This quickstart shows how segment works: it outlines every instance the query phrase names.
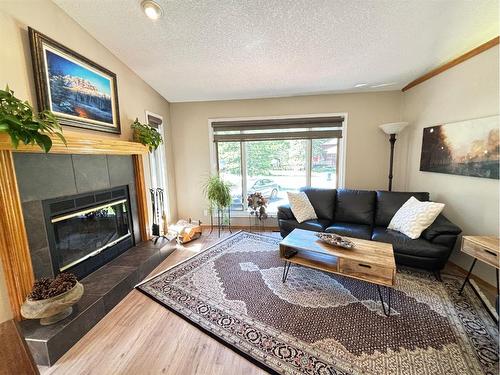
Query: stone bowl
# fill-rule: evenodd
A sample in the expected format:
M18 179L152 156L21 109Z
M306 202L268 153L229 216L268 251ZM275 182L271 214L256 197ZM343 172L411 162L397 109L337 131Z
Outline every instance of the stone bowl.
M84 287L81 283L77 282L73 288L62 294L43 300L34 300L26 299L26 300L21 307L21 314L24 318L31 319L40 319L40 325L48 325L53 324L69 316L73 310L72 306L79 301L82 296L84 291Z
M331 245L347 249L351 249L354 248L355 244L351 241L348 239L333 233L316 233L315 235L322 241L330 245Z

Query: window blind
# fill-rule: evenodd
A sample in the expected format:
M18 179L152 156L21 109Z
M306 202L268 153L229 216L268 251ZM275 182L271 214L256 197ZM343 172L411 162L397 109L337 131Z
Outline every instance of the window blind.
M213 134L214 142L233 142L256 141L294 139L313 139L342 138L342 127L344 119L341 115L333 117L296 118L284 119L248 120L238 121L218 121L212 122Z
M159 128L159 127L162 123L162 119L159 118L148 114L147 118L148 124L149 125L157 129Z

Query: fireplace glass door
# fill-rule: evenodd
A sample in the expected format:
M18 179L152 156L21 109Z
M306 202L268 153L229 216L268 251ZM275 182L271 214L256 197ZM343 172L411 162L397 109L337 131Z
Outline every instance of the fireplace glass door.
M99 253L119 242L131 236L131 226L129 222L128 204L126 198L99 206L68 214L52 218L51 222L53 226L55 245L58 255L59 271L62 272Z

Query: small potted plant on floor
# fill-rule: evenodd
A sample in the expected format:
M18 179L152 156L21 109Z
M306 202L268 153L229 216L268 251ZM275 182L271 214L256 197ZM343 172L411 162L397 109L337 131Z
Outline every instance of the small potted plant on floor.
M140 123L137 118L136 119L131 126L134 132L134 141L142 144L148 147L150 152L156 150L163 141L161 134L153 127L149 125Z
M7 86L5 90L0 90L0 132L7 133L10 137L13 147L17 148L20 141L26 145L37 145L44 151L48 153L52 146L52 140L50 135L54 135L60 138L65 145L66 141L62 133L62 129L55 115L51 112L47 110L40 112L36 115L30 104L26 101L22 101L14 96L14 92Z
M77 281L75 275L68 273L61 273L53 279L49 278L44 278L40 279L35 282L31 292L21 307L21 312L22 316L28 319L40 319L40 325L46 325L53 324L65 318L71 314L73 310L72 306L79 301L83 294L84 288L82 284Z

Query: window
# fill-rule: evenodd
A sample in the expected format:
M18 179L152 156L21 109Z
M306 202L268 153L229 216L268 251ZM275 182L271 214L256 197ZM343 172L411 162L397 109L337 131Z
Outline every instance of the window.
M161 234L164 228L162 227L166 225L162 220L163 215L168 216L169 211L168 190L167 192L166 175L167 169L164 142L157 149L149 153L150 173L151 183L150 187L152 191L151 194L161 195L161 198L155 198L162 200L156 204L161 204L153 214L154 218L153 222L159 225ZM159 115L146 111L146 119L147 123L158 131L165 142L163 118Z
M338 182L339 150L341 146L343 124L344 118L336 115L335 117L323 117L292 119L229 121L215 121L211 123L213 135L216 163L219 175L231 185L232 204L230 208L234 211L246 211L246 198L249 193L260 192L268 199L268 212L277 212L277 207L287 202L287 192L298 191L300 187L309 186L323 188L337 188Z

